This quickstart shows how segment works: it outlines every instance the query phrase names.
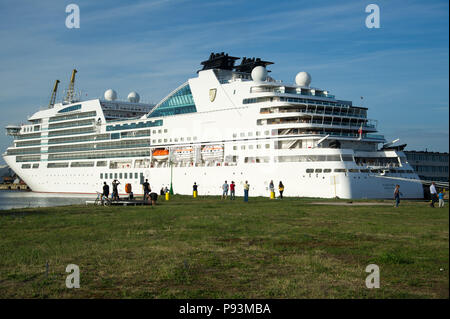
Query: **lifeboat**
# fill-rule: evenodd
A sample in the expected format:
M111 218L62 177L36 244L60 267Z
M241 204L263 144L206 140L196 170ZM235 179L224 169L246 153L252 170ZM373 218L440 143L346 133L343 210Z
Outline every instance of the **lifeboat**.
M194 152L193 148L187 147L189 148L181 148L175 149L173 153L176 158L185 159L190 159L192 156Z
M169 151L164 149L161 149L153 151L152 155L155 160L160 161L167 160L169 156Z
M224 150L223 146L219 145L209 145L202 148L201 152L203 159L221 158L223 156Z

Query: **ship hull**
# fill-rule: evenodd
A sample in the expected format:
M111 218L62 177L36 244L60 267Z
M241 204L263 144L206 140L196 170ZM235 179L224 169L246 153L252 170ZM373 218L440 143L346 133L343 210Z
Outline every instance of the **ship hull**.
M246 180L250 185L250 196L262 196L269 197L269 184L272 179L276 187L281 180L285 187L283 196L292 197L342 198L347 199L387 199L392 198L395 185L399 183L403 198L423 198L423 189L416 174L406 176L412 181L396 180L397 177L405 178L404 174L391 174L392 179L368 173L304 173L306 169L311 167L336 168L345 168L345 166L325 166L318 163L276 163L241 164L230 166L208 166L164 167L117 169L113 169L93 167L88 169L84 168L52 168L22 169L6 155L5 159L8 164L34 192L76 194L95 194L102 191L103 181L111 186L112 180L117 179L121 182L118 193L125 194L125 183L131 183L133 194L138 195L143 193L141 185L145 178L149 180L152 190L158 193L162 187L170 187L172 173L173 190L175 194L191 195L193 182L197 182L199 195L221 195L224 181L230 182L234 181L236 185L236 196L243 196L243 185Z

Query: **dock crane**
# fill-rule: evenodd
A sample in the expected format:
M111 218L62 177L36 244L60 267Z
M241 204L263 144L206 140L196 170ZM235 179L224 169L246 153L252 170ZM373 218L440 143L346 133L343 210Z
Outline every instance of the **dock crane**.
M58 85L61 82L58 80L56 80L54 85L51 97L49 104L49 108L53 108L56 100L56 97Z
M65 97L65 102L70 103L74 100L74 89L75 79L75 75L77 72L77 70L75 69L73 69L69 85L67 92L66 99Z

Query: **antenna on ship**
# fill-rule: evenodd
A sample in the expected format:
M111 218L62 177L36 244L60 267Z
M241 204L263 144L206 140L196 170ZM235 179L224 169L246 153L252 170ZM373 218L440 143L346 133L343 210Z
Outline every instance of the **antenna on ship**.
M56 80L54 85L51 97L49 104L49 108L53 108L56 100L56 96L58 85L61 82L58 80Z
M67 92L67 93L66 97L65 102L70 103L74 100L74 89L75 79L75 75L77 72L77 70L75 69L73 69L69 85Z

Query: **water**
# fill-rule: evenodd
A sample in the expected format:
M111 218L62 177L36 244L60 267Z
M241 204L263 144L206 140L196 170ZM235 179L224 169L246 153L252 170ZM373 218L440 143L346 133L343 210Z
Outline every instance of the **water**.
M85 195L81 197L70 197L64 194L43 194L31 192L24 191L8 190L0 190L0 210L11 209L16 208L39 207L44 207L61 206L79 204L85 204L85 201L91 199L95 199L96 195Z

